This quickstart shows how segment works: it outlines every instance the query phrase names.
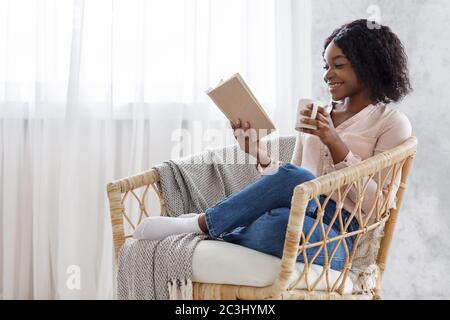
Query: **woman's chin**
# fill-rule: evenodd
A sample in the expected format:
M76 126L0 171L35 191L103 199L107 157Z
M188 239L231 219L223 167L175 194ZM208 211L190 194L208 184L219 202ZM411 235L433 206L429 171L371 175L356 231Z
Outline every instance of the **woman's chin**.
M331 93L331 97L333 101L341 101L345 99L346 97L346 95L341 93Z

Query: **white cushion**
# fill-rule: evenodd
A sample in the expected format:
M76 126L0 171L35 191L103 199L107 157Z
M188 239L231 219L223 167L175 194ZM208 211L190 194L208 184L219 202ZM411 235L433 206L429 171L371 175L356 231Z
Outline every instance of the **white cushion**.
M273 256L250 249L239 245L217 240L203 240L198 243L193 254L193 282L241 285L260 287L268 286L274 282L278 274L281 261L278 257ZM323 269L320 265L312 265L308 273L308 281L311 286L316 281ZM348 294L352 293L353 288L353 284L349 276L347 277L343 293ZM341 272L329 269L329 279L331 285L337 280ZM304 267L304 263L298 262L292 279L297 279L302 272ZM326 290L327 286L326 275L324 275L316 287L315 290ZM298 289L306 289L306 284L303 278L296 287Z

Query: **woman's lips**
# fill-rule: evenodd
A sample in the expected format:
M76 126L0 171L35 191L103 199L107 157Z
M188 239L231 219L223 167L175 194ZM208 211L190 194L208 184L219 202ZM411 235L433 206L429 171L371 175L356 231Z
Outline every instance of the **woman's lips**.
M344 82L335 82L331 83L328 83L328 87L330 92L333 92L339 89L343 83Z

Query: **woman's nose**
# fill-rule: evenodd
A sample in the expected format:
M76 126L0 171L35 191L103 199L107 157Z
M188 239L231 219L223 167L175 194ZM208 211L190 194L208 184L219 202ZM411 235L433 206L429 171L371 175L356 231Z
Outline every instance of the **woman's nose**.
M329 82L329 79L330 81L333 75L333 73L331 69L331 68L330 68L326 70L324 74L323 78L326 83Z

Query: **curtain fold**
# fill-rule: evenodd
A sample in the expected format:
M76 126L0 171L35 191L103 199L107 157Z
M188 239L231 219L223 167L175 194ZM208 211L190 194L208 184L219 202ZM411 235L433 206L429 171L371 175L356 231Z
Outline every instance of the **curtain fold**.
M93 1L73 0L0 0L0 296L7 299L113 299L113 256L110 219L106 194L107 182L137 173L170 158L196 153L210 147L217 147L234 141L228 123L204 91L237 72L241 73L282 134L292 134L297 98L310 94L310 30L310 1L280 0L102 0Z

